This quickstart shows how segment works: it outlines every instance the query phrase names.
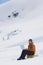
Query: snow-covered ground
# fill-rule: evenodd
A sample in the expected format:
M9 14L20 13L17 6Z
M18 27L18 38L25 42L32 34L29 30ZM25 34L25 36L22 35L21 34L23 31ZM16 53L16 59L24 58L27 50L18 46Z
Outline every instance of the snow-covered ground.
M43 64L43 0L15 0L17 1L13 0L9 0L11 1L5 3L1 5L0 6L0 65L15 65L13 64L17 65L21 65L19 64L23 65L25 64L26 65L39 65ZM27 48L28 43L28 39L31 38L33 39L37 49L36 54L39 56L31 59L30 58L25 60L17 61L17 59L20 55L22 51L23 48ZM20 13L16 16L18 17L15 17L14 18L13 13L18 13L16 12ZM22 45L23 47L21 50ZM11 18L8 17L9 15L10 17Z

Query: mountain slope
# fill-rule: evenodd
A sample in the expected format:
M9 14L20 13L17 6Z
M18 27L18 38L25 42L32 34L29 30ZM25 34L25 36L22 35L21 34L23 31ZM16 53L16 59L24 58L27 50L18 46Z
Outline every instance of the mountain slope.
M13 0L10 0L10 1L1 5L0 6L0 65L4 65L2 64L7 65L15 65L13 64L20 65L20 64L23 65L24 64L29 65L27 64L32 65L30 64L34 65L38 64L36 65L40 64L39 65L43 64L43 56L42 58L43 54L43 0L15 0L17 1ZM20 56L22 49L20 48L20 44L22 46L23 45L26 49L27 47L26 43L27 45L28 43L28 39L31 38L34 40L34 41L37 48L37 50L36 54L38 54L38 57L30 59L27 59L23 61L24 60L20 61L15 60ZM18 12L19 14L18 13L17 17L13 16L13 12L14 14ZM8 17L9 16L11 17Z

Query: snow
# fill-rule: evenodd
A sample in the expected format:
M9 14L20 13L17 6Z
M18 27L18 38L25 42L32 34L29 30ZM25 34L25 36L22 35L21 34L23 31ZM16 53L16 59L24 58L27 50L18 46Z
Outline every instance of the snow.
M10 0L10 1L0 5L0 65L15 65L13 64L17 65L21 65L19 64L24 65L24 64L27 65L39 65L43 64L43 56L42 58L43 54L43 0L15 0L17 1L13 0ZM38 57L26 59L25 60L17 61L17 59L20 55L22 51L23 48L27 48L28 43L28 39L31 38L33 39L37 49L36 53L38 56ZM15 12L13 13L18 12L19 14L16 18L14 17L13 16L12 12ZM12 16L10 17L12 18L8 18L8 15ZM21 48L22 46L22 50Z

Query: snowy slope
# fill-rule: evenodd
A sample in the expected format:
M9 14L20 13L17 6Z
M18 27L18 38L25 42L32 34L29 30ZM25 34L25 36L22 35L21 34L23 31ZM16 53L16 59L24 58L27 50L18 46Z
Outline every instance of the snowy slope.
M21 14L21 16L23 16L23 13L26 16L27 14L29 14L27 17L30 17L31 14L31 12L34 12L34 14L32 14L32 16L36 16L37 15L38 16L38 14L35 13L39 13L40 14L41 12L40 11L41 9L40 8L42 8L43 1L42 0L36 0L36 1L35 0L17 0L15 1L15 0L12 1L12 0L11 0L11 2L8 2L2 5L0 5L0 14L1 16L0 16L0 20L7 19L7 17L9 14L12 14L13 11L19 11L20 14ZM37 9L39 10L38 12ZM41 5L41 7L40 6ZM36 8L38 8L36 9ZM36 9L36 10L35 9ZM22 11L23 10L23 11ZM24 11L25 11L25 12ZM3 17L3 18L2 18Z
M10 0L10 1L1 5L0 6L0 65L15 65L13 64L17 65L21 65L19 64L24 65L22 64L29 65L27 64L32 65L30 64L35 65L39 65L43 64L43 56L42 58L43 54L43 0L15 0L17 1L13 0ZM31 38L33 39L35 44L36 44L37 50L36 54L38 54L38 57L30 59L27 59L23 61L24 60L20 61L15 60L20 56L22 49L21 50L20 45L24 45L25 48L27 48L28 43L28 39ZM15 12L13 13L18 12L19 14L16 18L14 17L13 16L12 12ZM9 15L12 17L8 18L8 16Z

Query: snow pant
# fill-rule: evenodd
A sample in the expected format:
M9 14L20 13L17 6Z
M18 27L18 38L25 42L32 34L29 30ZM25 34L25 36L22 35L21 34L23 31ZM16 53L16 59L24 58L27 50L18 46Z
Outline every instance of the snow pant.
M25 59L25 56L28 55L34 55L35 53L35 52L27 50L28 49L24 49L21 54L20 58L18 59Z

